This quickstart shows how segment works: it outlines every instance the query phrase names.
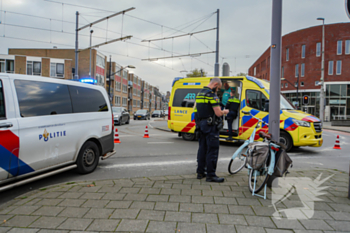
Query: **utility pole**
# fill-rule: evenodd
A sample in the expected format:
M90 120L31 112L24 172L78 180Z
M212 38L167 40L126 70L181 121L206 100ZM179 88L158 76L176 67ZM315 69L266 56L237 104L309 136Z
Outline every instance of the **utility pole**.
M280 78L281 72L281 39L282 17L282 0L272 0L272 22L271 45L271 58L270 69L271 73L270 80L270 93L269 116L269 131L272 135L272 137L275 141L279 142L280 130L280 90L281 82Z
M219 15L220 11L221 10L217 9L217 27L216 44L216 60L214 70L214 76L217 77L219 76Z
M79 78L78 73L78 31L79 31L78 29L79 25L78 20L79 22L79 13L80 12L76 11L76 33L75 50L75 73L74 78L77 79Z
M321 82L320 99L320 118L321 124L323 124L324 118L324 57L325 39L325 27L324 23L325 19L323 18L317 18L317 20L322 20L323 24L322 25L322 54L321 71Z
M91 72L92 63L91 65L92 59L92 47L91 49L92 45L92 36L93 30L90 30L90 60L89 75L91 79L92 70Z
M110 79L112 79L111 74L112 74L111 69L112 63L111 59L111 55L110 55L109 70L109 86L108 93L111 104L112 102L112 101L110 93L112 80Z

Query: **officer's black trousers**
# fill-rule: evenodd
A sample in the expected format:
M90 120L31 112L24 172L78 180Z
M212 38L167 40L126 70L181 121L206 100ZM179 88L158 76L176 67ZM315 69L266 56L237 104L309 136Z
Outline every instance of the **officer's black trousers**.
M216 176L216 170L218 158L219 148L219 132L214 125L210 127L205 119L199 122L200 128L199 147L197 155L197 163L198 161L197 173L203 174L205 170L205 167L207 167L207 176L212 177Z

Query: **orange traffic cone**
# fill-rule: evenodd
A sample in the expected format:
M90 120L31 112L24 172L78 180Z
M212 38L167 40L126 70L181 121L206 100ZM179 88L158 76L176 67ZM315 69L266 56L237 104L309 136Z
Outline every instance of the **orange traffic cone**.
M148 126L146 124L145 133L143 137L144 138L149 138L148 130Z
M114 143L120 143L118 132L118 130L116 127L115 132L114 139Z
M333 148L334 149L341 149L340 145L339 142L340 144L339 139L339 135L337 135L337 140L336 138L335 144Z

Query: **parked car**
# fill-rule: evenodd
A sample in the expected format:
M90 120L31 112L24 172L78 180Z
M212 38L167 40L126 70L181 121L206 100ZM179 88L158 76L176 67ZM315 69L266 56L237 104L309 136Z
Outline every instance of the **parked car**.
M150 115L149 111L144 109L139 109L141 110L137 110L134 115L134 120L148 120L150 119Z
M164 112L165 116L168 116L168 110L165 110Z
M130 120L130 115L128 111L125 108L121 107L112 107L112 111L114 116L114 124L116 125L129 124Z
M2 73L0 79L0 192L18 185L33 181L37 178L42 178L72 169L76 169L80 173L85 174L93 172L98 165L100 158L105 159L114 154L114 132L113 117L107 92L103 87L66 80L27 75L7 74ZM19 183L11 183L19 180Z
M152 118L155 117L164 117L164 115L163 111L159 110L155 110L154 112L153 110L152 117Z

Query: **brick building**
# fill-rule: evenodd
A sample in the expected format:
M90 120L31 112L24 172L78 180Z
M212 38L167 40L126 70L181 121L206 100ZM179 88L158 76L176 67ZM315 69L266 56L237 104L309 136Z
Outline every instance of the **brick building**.
M79 52L78 71L79 78L91 78L96 80L96 84L105 87L111 98L111 102L113 106L121 106L126 108L132 114L139 109L147 109L151 112L156 109L160 109L161 103L156 94L160 91L134 74L129 74L127 67L123 67L112 60L110 68L110 62L107 62L107 56L99 52L95 49L91 49L91 59L90 56L90 50L83 50ZM49 77L50 73L50 64L64 62L65 79L73 79L74 74L73 72L75 64L75 49L59 49L55 48L45 49L9 48L9 55L2 60L0 56L1 69L6 70L7 65L11 71L12 69L22 73L28 68L17 65L21 63L26 64L25 56L30 56L31 61L38 61L42 58L42 71L40 75ZM109 78L109 69L113 75ZM91 60L91 75L90 72L90 58ZM14 61L12 65L11 59Z
M90 50L83 50L79 52L78 71L79 78L92 78L97 80L97 85L100 85L106 87L106 82L105 84L106 76L106 66L107 60L106 56L99 52L95 49L91 49L91 76L90 73ZM72 67L73 69L75 65L75 49L61 49L55 48L45 49L37 48L33 49L23 48L11 48L8 50L8 54L29 56L38 57L43 57L63 59L68 59L72 60ZM70 71L72 72L72 68Z
M47 77L66 79L72 79L72 74L71 72L72 68L72 60L68 59L59 59L47 57L36 57L20 55L0 55L0 73L12 73L30 75L35 75Z
M291 32L283 36L282 43L281 80L281 92L295 105L301 106L303 110L317 116L319 115L321 66L322 58L322 25ZM336 117L350 115L350 23L338 23L334 24L325 25L324 85L325 93L325 120L328 121ZM270 48L268 48L249 69L248 74L266 80L270 80ZM308 95L310 103L307 105L302 105L302 96ZM297 86L299 90L299 99L296 94Z

